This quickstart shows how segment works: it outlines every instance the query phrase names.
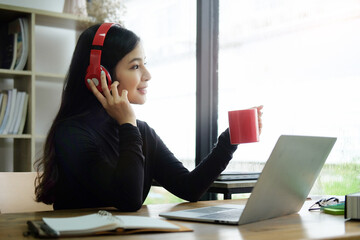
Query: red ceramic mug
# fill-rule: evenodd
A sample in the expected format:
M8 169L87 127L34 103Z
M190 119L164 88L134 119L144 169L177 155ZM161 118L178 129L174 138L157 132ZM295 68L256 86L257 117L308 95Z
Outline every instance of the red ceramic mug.
M229 121L229 125L230 139L231 144L239 144L244 143L259 142L259 135L258 116L256 107L251 109L231 111L228 112Z

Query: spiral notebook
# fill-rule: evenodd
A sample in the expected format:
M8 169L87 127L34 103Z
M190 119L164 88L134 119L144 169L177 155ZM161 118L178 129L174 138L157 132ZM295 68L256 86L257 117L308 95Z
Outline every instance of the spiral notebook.
M192 231L192 230L180 225L165 220L142 216L120 215L113 215L106 211L100 211L97 213L82 216L59 218L44 218L38 221L27 221L29 231L28 233L37 237L65 237L99 235L122 234L131 234L145 232L177 232Z

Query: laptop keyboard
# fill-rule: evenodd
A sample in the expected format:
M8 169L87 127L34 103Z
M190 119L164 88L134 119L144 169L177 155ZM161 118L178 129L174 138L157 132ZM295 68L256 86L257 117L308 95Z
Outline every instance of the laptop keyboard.
M243 209L226 209L228 210L214 213L201 216L201 218L214 219L219 219L234 220L238 220L243 211Z
M220 207L203 207L205 208L200 208L188 210L188 212L205 213L203 214L210 213L215 213L219 212L232 210L232 209Z

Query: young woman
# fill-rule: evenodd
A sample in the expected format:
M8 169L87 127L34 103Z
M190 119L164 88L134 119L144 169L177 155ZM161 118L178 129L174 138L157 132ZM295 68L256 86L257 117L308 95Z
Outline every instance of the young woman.
M145 56L140 39L132 32L118 25L113 25L108 31L101 50L101 64L111 74L107 78L103 71L101 75L101 89L97 88L97 79L90 78L86 79L89 58L93 40L99 24L84 31L81 35L76 46L64 86L61 105L58 113L50 129L46 140L43 157L37 161L38 170L43 172L37 177L36 200L48 204L53 204L54 209L109 207L115 207L122 211L136 211L141 207L149 191L154 179L170 192L183 199L190 201L197 201L206 191L211 184L226 167L237 147L230 144L228 130L224 131L219 137L216 145L208 156L191 173L175 157L152 128L142 121L137 120L131 104L144 104L146 100L147 87L151 78L150 74L145 66ZM110 87L107 86L107 81L111 77ZM258 107L259 114L262 107ZM261 118L258 119L261 127Z

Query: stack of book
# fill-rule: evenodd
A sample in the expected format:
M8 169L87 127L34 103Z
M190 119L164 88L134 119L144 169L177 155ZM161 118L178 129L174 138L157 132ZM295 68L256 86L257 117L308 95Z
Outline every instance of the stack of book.
M26 92L18 91L15 89L11 89L0 93L0 134L23 134L24 128L27 112L28 106L28 95Z
M360 193L352 193L354 194L349 194L345 196L345 208L344 217L347 219L355 219L359 220L360 218Z
M1 23L0 30L0 68L4 69L17 70L23 70L27 61L29 49L29 24L27 18L18 18L13 21L9 23Z

